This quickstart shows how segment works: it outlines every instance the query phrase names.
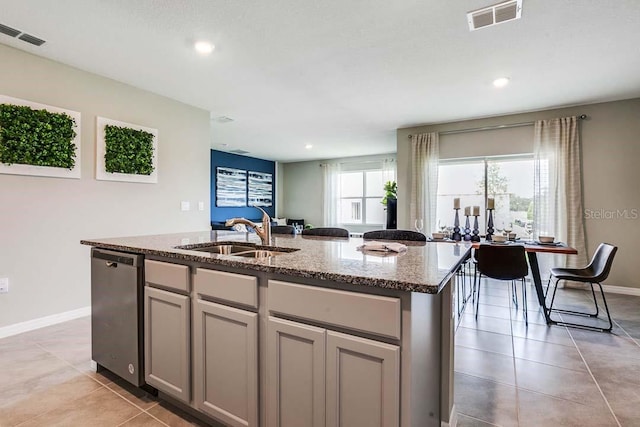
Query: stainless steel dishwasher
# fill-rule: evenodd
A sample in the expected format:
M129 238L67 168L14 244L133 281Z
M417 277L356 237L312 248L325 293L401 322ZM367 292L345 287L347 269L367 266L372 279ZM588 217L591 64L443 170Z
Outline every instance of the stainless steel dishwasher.
M143 264L144 256L95 248L92 248L91 255L92 358L97 363L98 369L105 368L136 386L144 385L143 352L143 314L142 310L143 292Z

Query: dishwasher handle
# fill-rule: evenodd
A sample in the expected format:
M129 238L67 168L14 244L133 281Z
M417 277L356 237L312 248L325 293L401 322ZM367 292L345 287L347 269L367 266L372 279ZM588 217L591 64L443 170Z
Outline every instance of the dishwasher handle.
M141 267L143 256L138 254L130 254L119 252L110 251L93 248L91 256L94 258L104 260L107 267L117 268L119 263L127 266L136 267Z

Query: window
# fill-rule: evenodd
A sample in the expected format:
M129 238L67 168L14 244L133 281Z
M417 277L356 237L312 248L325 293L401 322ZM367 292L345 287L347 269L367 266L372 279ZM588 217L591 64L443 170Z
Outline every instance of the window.
M461 207L460 214L460 225L463 229L465 219L463 210L467 206L480 206L479 228L481 234L485 234L487 221L486 200L489 196L495 199L495 208L493 215L495 233L510 229L521 237L530 237L532 229L533 209L534 164L532 155L493 157L474 159L440 161L437 203L437 220L440 230L454 226L453 198L460 198ZM471 229L473 226L473 217L470 217Z
M376 169L374 170L368 170L348 171L340 173L339 223L346 226L351 225L383 225L386 221L386 214L384 207L381 203L384 193L383 189L385 181L391 180L395 180L394 173Z

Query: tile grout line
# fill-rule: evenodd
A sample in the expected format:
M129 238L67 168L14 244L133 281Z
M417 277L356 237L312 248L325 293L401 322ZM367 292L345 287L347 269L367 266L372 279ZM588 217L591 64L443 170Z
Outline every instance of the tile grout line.
M103 383L98 380L87 373L81 370L70 362L58 356L47 349L38 342L34 341L33 344L54 357L64 362L79 373L97 383L100 387L87 394L93 393L103 388L113 393L133 406L141 411L141 413L145 413L164 425L170 427L166 424L151 414L146 411L160 404L157 402L146 410L139 406L122 395L116 391L108 387L107 385L112 383L115 384L114 380L107 383ZM140 413L129 419L124 421L124 423L140 415ZM33 420L44 414L41 414L31 419ZM118 425L122 425L122 423Z
M122 426L130 421L143 414L145 414L145 412L143 411L137 414L136 414L128 419L125 420L121 423L116 425L116 427L118 427Z
M587 362L579 348L570 330L566 330L574 343L578 352L586 367L589 374L593 380L597 388L605 402L618 426L618 427L622 427L622 426L609 402L592 372Z
M19 427L26 424L43 417L51 412L55 411L55 409L48 411L37 415L27 420L23 421L13 427ZM98 388L94 390L81 397L76 398L71 400L72 402L83 399L90 395L99 391L100 391L100 388Z
M126 420L120 424L119 424L115 427L119 427L124 425L128 422L138 417L143 414L147 415L149 416L163 425L163 426L170 427L170 426L151 414L149 413L145 410L142 411L142 412ZM156 405L152 406L155 407L155 406Z
M621 329L630 340L640 347L640 342L639 342L626 331L616 320L612 319L612 321L617 327Z
M516 365L516 360L515 345L513 331L513 307L512 305L513 301L513 297L511 294L515 287L511 286L508 289L509 298L510 328L511 333L512 355L512 365L513 369L515 390L516 410L516 420L518 427L520 424L520 401L518 381ZM523 308L523 311L527 311L526 303ZM528 313L527 318L528 320Z
M468 373L463 371L454 371L454 373L456 373L470 377L483 380L489 382L507 387L511 387L515 388L515 385L489 378L480 376L477 374Z
M38 342L34 342L34 344L44 351L56 358L64 362L72 368L84 376L99 384L101 386L107 388L106 384L112 383L114 381L109 381L109 383L103 383L99 381L95 378L90 375L86 372L81 370L77 366L53 353L44 347Z

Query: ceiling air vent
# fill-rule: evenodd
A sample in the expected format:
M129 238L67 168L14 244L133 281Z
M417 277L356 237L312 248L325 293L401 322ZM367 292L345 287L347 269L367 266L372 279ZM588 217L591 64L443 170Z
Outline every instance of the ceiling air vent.
M0 33L6 34L7 35L11 37L15 37L21 33L21 31L15 29L8 26L7 26L0 24Z
M237 150L232 150L229 152L242 155L247 154L250 152L240 149L235 149Z
M45 43L45 40L40 39L36 37L26 33L22 33L18 38L21 40L34 45L36 46L40 46Z
M520 18L522 10L522 0L511 0L467 13L468 23L470 31L492 26Z

